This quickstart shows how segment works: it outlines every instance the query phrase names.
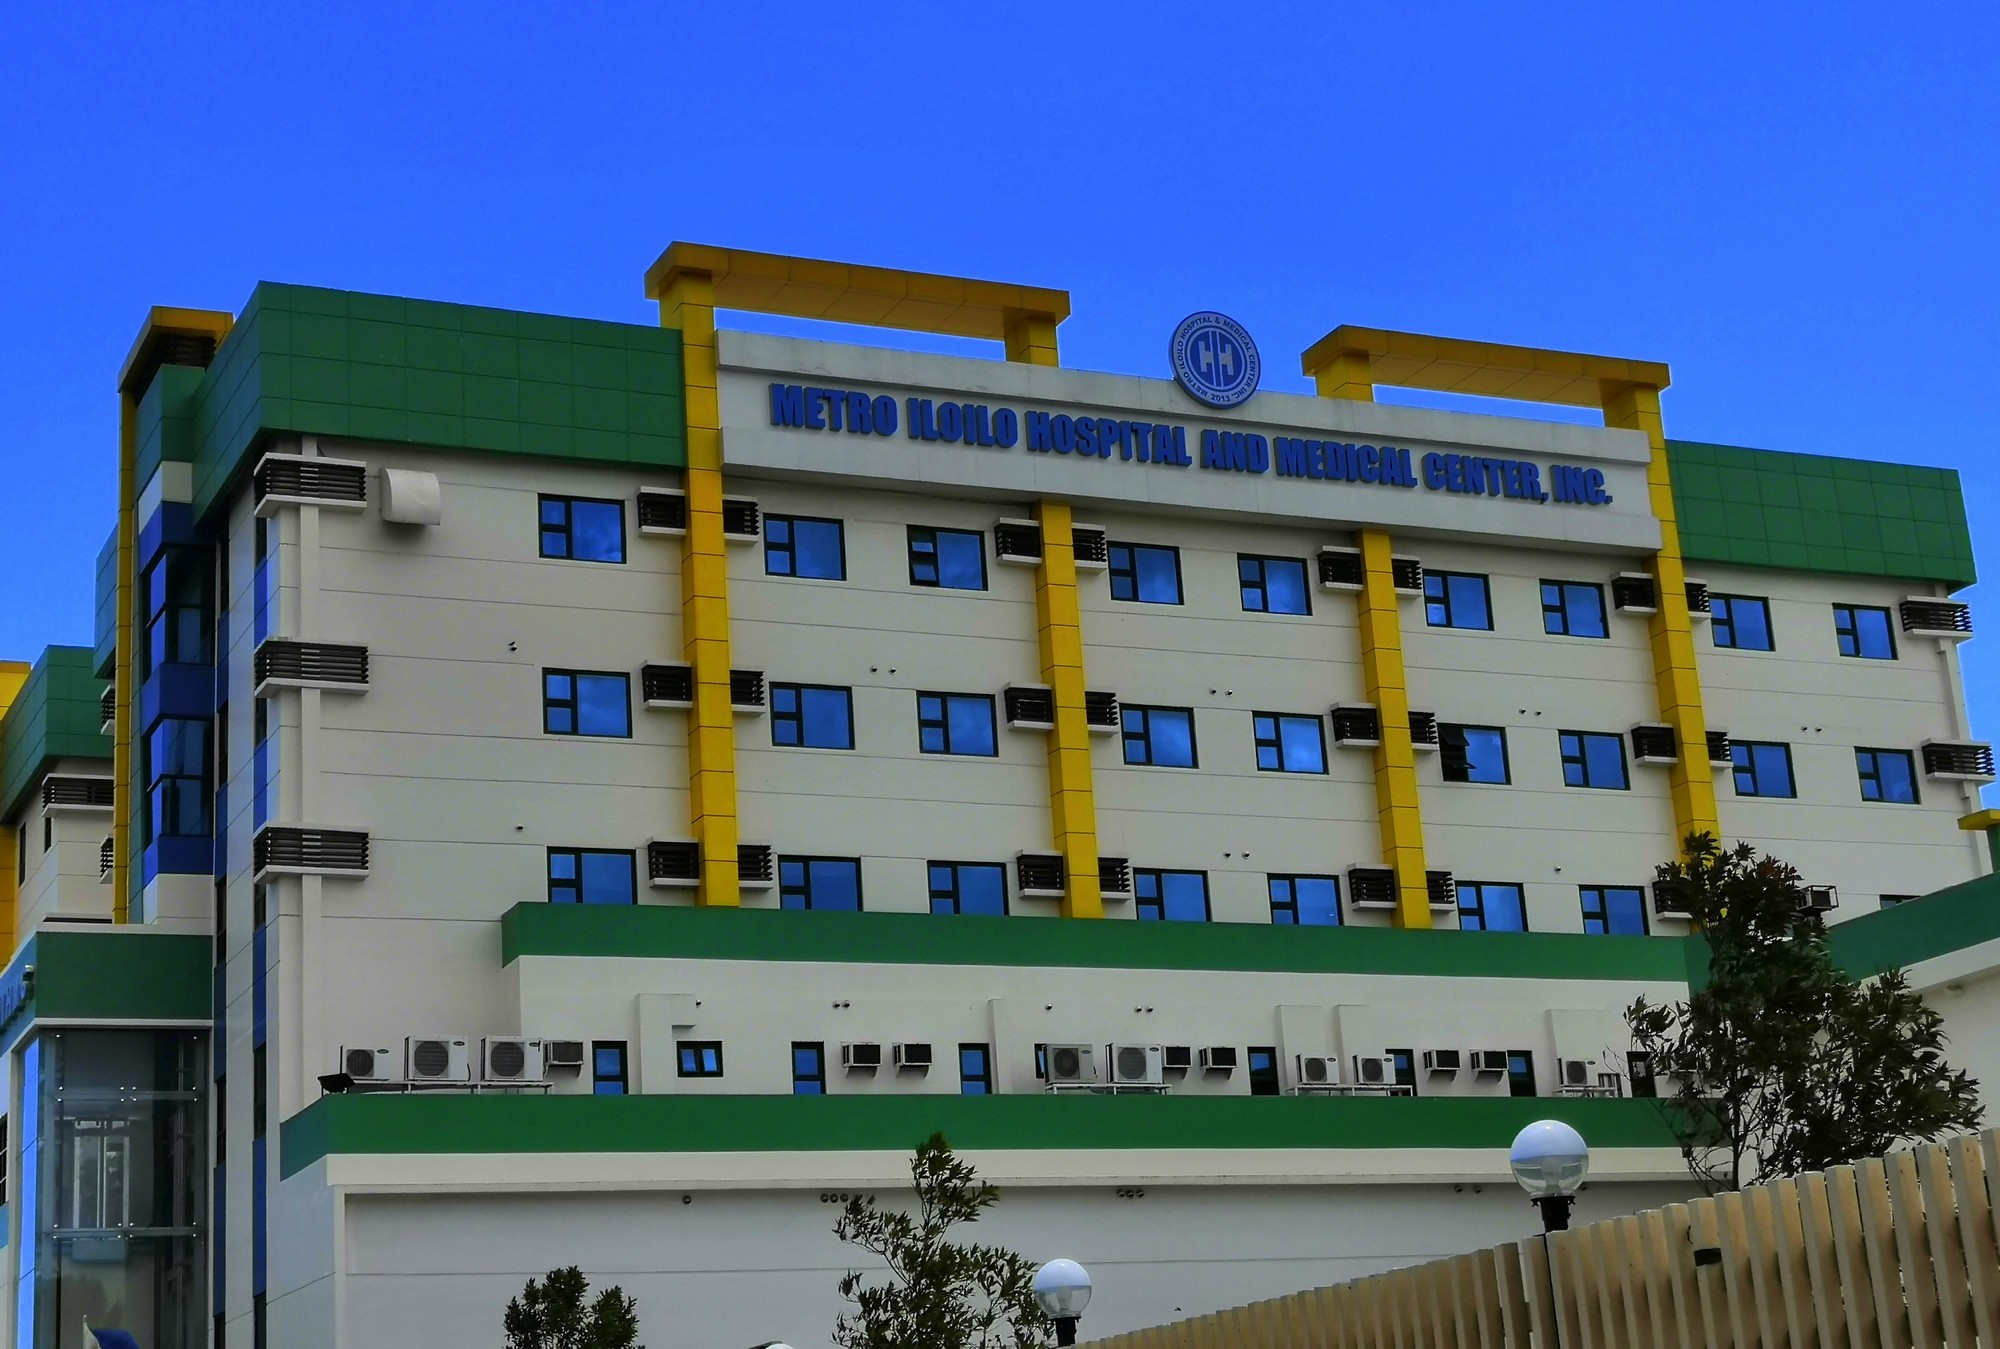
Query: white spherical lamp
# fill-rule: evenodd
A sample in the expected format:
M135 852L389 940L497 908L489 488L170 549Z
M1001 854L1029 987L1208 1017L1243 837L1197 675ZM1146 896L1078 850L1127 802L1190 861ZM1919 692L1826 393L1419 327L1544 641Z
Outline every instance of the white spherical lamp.
M1083 1266L1070 1259L1056 1259L1045 1264L1036 1272L1032 1284L1033 1295L1039 1307L1056 1325L1058 1346L1075 1345L1075 1323L1089 1303L1092 1291L1091 1278Z

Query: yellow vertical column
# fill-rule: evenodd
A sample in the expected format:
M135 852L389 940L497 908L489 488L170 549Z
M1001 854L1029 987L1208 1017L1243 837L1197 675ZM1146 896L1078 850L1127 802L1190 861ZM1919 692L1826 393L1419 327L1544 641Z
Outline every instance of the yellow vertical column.
M734 715L730 690L730 637L726 546L722 518L723 481L713 289L710 278L700 273L679 272L660 302L662 325L682 333L686 408L687 460L684 481L689 515L682 550L682 618L685 657L693 672L694 699L688 720L691 831L699 844L701 863L696 902L707 907L740 905Z
M1432 926L1420 804L1409 724L1409 705L1400 629L1400 601L1394 589L1389 536L1382 530L1363 530L1359 537L1364 565L1364 584L1358 603L1365 695L1378 711L1381 741L1375 752L1376 793L1384 859L1396 876L1397 898L1394 920L1399 927L1427 928ZM1367 357L1347 352L1314 373L1319 396L1373 402L1373 386Z
M0 959L11 957L14 943L18 909L17 869L19 862L16 833L10 829L0 829L0 932L6 933L7 951ZM0 721L4 718L31 673L31 666L22 662L0 661Z
M1083 644L1074 555L1072 508L1065 502L1042 501L1034 512L1042 533L1042 561L1037 570L1037 618L1042 677L1053 691L1055 729L1049 733L1049 770L1052 831L1057 852L1064 860L1065 890L1061 910L1063 917L1102 918L1103 908L1099 874L1090 735L1086 718ZM1056 323L1048 318L1017 316L1006 321L1004 342L1008 361L1053 366L1059 364Z
M1686 594L1685 575L1665 444L1658 389L1642 385L1606 383L1602 402L1606 426L1645 432L1652 450L1647 479L1651 508L1661 527L1662 543L1653 565L1658 607L1649 624L1661 718L1675 729L1679 752L1670 774L1670 791L1674 810L1677 851L1691 833L1708 833L1720 837L1716 794L1706 746L1707 729Z

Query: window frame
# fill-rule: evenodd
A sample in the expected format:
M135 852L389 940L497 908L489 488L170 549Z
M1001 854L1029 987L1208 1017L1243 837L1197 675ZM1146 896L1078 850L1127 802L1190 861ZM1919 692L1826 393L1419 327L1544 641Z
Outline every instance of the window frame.
M861 859L857 857L814 855L780 855L777 866L780 908L801 911L858 912L865 911ZM817 864L849 864L853 869L855 905L851 908L823 908L813 903L813 869ZM785 869L789 866L802 867L800 884L789 884L785 878ZM786 901L795 894L803 901L795 905Z
M777 748L849 752L856 748L852 687L782 681L775 681L768 686L768 710L772 746ZM808 693L841 695L845 710L846 744L807 744L808 720L806 710ZM789 727L799 736L794 742L780 739L781 731ZM781 708L780 701L785 694L795 699L791 709Z
M926 880L931 913L935 916L1006 916L1012 911L1007 879L1008 868L1004 863L928 860L926 864ZM976 910L969 915L964 907L962 870L967 868L992 869L998 874L1000 906L998 914L986 914ZM942 870L950 872L950 884L941 888L937 883L937 872ZM939 904L949 904L948 908L940 909Z
M204 840L214 836L214 734L210 718L162 716L143 735L140 743L146 802L141 812L142 846L149 847L163 839ZM177 728L176 747L184 750L190 736L201 763L195 772L180 766L169 772L161 763L163 757L173 759L177 765L185 763L185 757L163 756L157 741L170 726ZM195 820L187 820L185 807L191 803ZM25 855L25 835L20 851Z
M1190 770L1199 769L1199 753L1193 708L1162 705L1122 704L1120 720L1121 754L1125 765ZM1186 764L1157 762L1153 756L1153 716L1158 713L1183 714L1187 717L1189 760ZM1130 717L1137 713L1144 722L1144 728L1136 734L1130 728ZM1131 756L1134 743L1141 745L1146 757L1137 760Z
M1239 553L1237 557L1239 598L1244 612L1281 616L1312 616L1312 574L1306 559L1273 555ZM1270 608L1269 570L1272 564L1298 568L1299 577L1299 595L1302 608L1291 610ZM1259 597L1259 603L1254 608L1250 602L1250 592L1254 589ZM1256 572L1254 581L1244 573L1253 566Z
M844 582L848 579L844 520L836 518L767 513L762 517L765 575L784 578ZM838 574L802 573L798 569L800 551L797 528L799 524L832 526L835 532L836 555ZM778 570L773 567L774 560L780 553L786 558L788 570ZM774 536L781 530L785 536L782 541Z
M1922 799L1919 769L1914 752L1906 750L1877 747L1854 747L1861 798L1867 804L1894 804L1921 805ZM1880 758L1885 755L1897 757L1907 766L1910 794L1909 800L1891 798L1881 794ZM1863 755L1874 757L1873 771L1863 765ZM1878 794L1872 797L1867 794L1871 779L1875 783Z
M1267 874L1267 892L1273 926L1315 926L1338 927L1345 925L1339 877L1333 875L1304 873ZM1299 882L1326 882L1332 886L1331 921L1303 922L1298 890ZM1286 897L1280 899L1279 888L1282 884L1286 889ZM1290 918L1280 919L1279 913L1290 913Z
M1463 931L1524 932L1530 931L1525 900L1525 883L1516 882L1459 881L1456 887L1458 903L1459 929ZM1512 898L1518 909L1520 924L1519 928L1493 927L1489 925L1491 901L1502 891L1512 891Z
M1180 868L1133 868L1132 875L1135 919L1139 921L1184 922L1213 922L1212 895L1207 870ZM1199 878L1204 915L1199 919L1169 917L1167 913L1166 879L1190 876ZM1149 898L1144 893L1144 883L1147 879L1153 883L1156 893ZM1155 911L1149 915L1149 907Z
M1583 930L1586 935L1627 936L1650 936L1650 917L1646 902L1646 892L1643 886L1597 884L1593 885L1579 885L1579 901L1583 919ZM1609 896L1614 892L1635 895L1639 926L1639 932L1614 932L1611 927L1612 913ZM1597 898L1597 907L1594 915L1591 906L1591 897L1594 893ZM1592 931L1592 922L1600 923L1600 930Z
M911 585L929 589L957 590L971 592L986 592L990 587L986 560L984 531L949 527L908 525L906 540L906 551ZM972 551L979 567L979 583L975 586L952 585L944 580L944 557L941 541L946 538L963 538L972 540ZM933 575L928 581L920 577L919 535L928 535L929 565Z
M1111 541L1107 543L1107 580L1111 599L1123 603L1139 603L1181 606L1185 604L1185 586L1178 546ZM1138 553L1147 551L1167 552L1173 561L1174 596L1171 600L1149 597L1141 593L1139 558ZM1132 592L1127 595L1118 594L1122 580ZM1125 555L1121 566L1121 552Z
M1836 648L1842 658L1851 659L1897 661L1899 657L1893 609L1881 606L1836 603L1832 605L1836 637ZM1872 654L1862 649L1862 632L1857 616L1864 614L1879 614L1883 621L1883 633L1888 645L1887 653L1880 655ZM1855 649L1851 651L1844 648L1850 641ZM1843 632L1843 617L1847 622Z
M1458 784L1505 786L1511 785L1511 758L1505 726L1439 722L1438 726L1440 771L1443 781ZM1455 732L1464 737L1473 732L1491 733L1498 738L1501 778L1497 780L1475 778L1471 776L1472 757L1469 751L1469 737L1467 742L1466 767L1462 775L1455 775L1447 763L1444 751L1446 737Z
M1534 1097L1538 1095L1533 1050L1507 1050L1507 1078L1510 1097ZM1521 1065L1520 1072L1515 1071L1517 1060Z
M827 1095L825 1042L791 1042L791 1079L793 1095ZM803 1051L812 1055L813 1071L803 1074L800 1069L800 1056ZM811 1089L802 1091L800 1087L809 1085Z
M590 1041L591 1067L592 1095L630 1095L630 1064L629 1041ZM616 1073L606 1073L600 1065L599 1054L608 1052L616 1055ZM606 1090L607 1085L615 1086L615 1090Z
M1253 747L1258 771L1306 775L1327 775L1330 771L1326 741L1325 717L1309 714L1292 714L1255 710L1253 716ZM1309 722L1314 729L1318 761L1317 768L1295 768L1287 766L1285 729L1288 724L1303 724ZM1268 748L1275 754L1276 764L1267 768L1263 753ZM1268 740L1263 736L1260 724L1267 720L1272 723L1272 734Z
M625 502L621 500L552 493L539 493L536 513L539 555L542 559L575 561L599 565L625 565L628 559ZM618 529L617 533L618 555L614 558L580 557L575 554L575 508L578 504L611 507L617 511ZM552 525L544 516L550 504L560 504L564 509L564 517L559 525ZM569 551L554 553L549 551L550 534L560 535Z
M1426 569L1424 578L1425 586L1424 600L1427 626L1466 631L1494 631L1490 579L1488 574ZM1452 591L1452 581L1472 581L1478 584L1486 621L1482 624L1458 623ZM1434 606L1442 606L1444 622L1436 620ZM1437 596L1430 593L1433 580L1440 582Z
M1604 586L1600 583L1571 581L1544 578L1539 581L1541 605L1545 634L1572 637L1588 640L1607 640L1610 636L1609 612L1605 601ZM1597 622L1602 630L1594 633L1572 631L1571 606L1572 592L1588 591L1595 598ZM1549 587L1556 588L1558 599L1553 605L1550 600ZM1560 621L1561 627L1550 627L1551 621Z
M636 855L633 850L552 846L545 848L546 901L550 903L575 904L636 904L638 896ZM623 859L627 869L627 898L614 901L585 899L584 861L586 857L614 857ZM568 878L559 878L556 873L558 857L567 857L574 862L574 875ZM556 893L559 887L574 890L575 898L559 899Z
M961 1095L982 1095L989 1096L995 1094L993 1078L993 1055L991 1044L967 1042L958 1044L958 1057ZM979 1069L977 1073L968 1072L966 1055L976 1053L979 1058ZM971 1089L976 1085L978 1090Z
M1745 798L1798 799L1796 772L1788 743L1736 740L1732 738L1730 742L1732 765L1732 786L1736 796ZM1776 749L1782 754L1787 791L1762 791L1757 751ZM1744 791L1744 776L1748 773L1752 790ZM1737 758L1740 750L1745 756L1741 759Z
M1251 1096L1278 1096L1282 1094L1282 1072L1276 1046L1249 1046L1245 1055L1246 1076Z
M1776 648L1774 626L1768 597L1711 593L1709 626L1712 645L1717 649L1739 651L1774 652ZM1741 603L1758 606L1762 610L1763 632L1768 644L1763 646L1744 645L1737 640L1738 608ZM1729 640L1722 640L1726 633Z
M676 1040L676 1065L678 1077L692 1079L721 1079L725 1074L723 1043L718 1040Z
M578 738L607 739L633 739L631 674L625 672L542 667L544 734ZM617 681L622 691L623 730L616 733L584 730L582 684L583 679ZM551 693L551 680L564 677L571 681L569 695L565 698ZM566 730L556 729L552 724L552 715L566 708L572 728Z
M920 753L957 757L998 757L998 714L997 701L993 695L972 693L953 693L930 690L921 690L916 693L917 704ZM980 703L985 710L988 749L958 749L953 746L953 703ZM926 700L936 700L938 705L937 717L926 717ZM943 748L932 749L927 742L927 734L936 731Z
M1613 732L1596 732L1561 728L1558 732L1559 740L1559 756L1566 788L1585 790L1631 790L1631 766L1626 756L1625 736ZM1621 781L1615 786L1591 782L1589 753L1585 742L1590 739L1609 740L1618 746ZM1580 782L1570 782L1568 773L1572 763L1578 765L1584 779ZM1578 749L1575 755L1570 754L1564 743L1570 736L1578 739Z

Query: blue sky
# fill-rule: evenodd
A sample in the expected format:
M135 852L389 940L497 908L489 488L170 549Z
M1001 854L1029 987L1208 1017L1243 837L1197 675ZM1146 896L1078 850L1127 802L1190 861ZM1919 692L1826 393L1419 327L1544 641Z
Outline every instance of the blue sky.
M1061 335L1066 364L1164 375L1166 333L1190 309L1223 308L1258 336L1270 387L1304 389L1294 354L1343 321L1670 361L1667 427L1678 437L1952 466L1963 474L1983 567L2000 566L1978 525L2000 516L2000 473L1988 446L2000 406L2000 9L1957 4L1886 13L1879 5L1544 7L1303 5L602 5L212 5L193 10L14 5L0 21L0 307L9 337L8 434L0 438L1 566L17 577L0 609L0 655L90 639L93 557L109 526L115 473L117 367L149 304L236 309L261 278L650 323L641 273L672 238L1062 286L1075 302ZM1974 720L1990 736L2000 719L2000 647L1991 636L1965 647Z

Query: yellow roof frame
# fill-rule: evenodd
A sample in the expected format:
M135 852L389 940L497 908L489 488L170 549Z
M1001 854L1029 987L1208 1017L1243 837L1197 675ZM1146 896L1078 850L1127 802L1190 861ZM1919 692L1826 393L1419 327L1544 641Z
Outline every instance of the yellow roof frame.
M121 367L118 386L121 392L138 393L149 383L162 341L171 336L212 337L219 346L233 328L234 316L226 312L163 306L154 306L150 310Z
M1373 384L1602 409L1611 393L1634 386L1659 390L1669 386L1670 374L1666 363L1550 350L1345 325L1341 325L1307 349L1301 357L1305 375L1365 372L1367 382Z

